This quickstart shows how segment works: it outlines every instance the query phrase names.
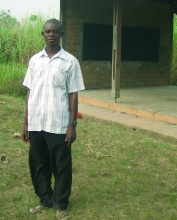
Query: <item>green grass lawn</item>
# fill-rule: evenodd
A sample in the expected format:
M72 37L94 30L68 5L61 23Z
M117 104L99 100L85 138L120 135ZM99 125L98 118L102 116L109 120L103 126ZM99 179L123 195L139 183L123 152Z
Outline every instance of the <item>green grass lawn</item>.
M71 220L107 220L111 219L128 220L142 220L146 219L155 220L173 220L177 219L177 140L141 130L138 129L134 132L131 128L119 124L90 117L83 115L83 119L78 121L77 133L78 135L76 142L72 145L73 159L73 184L68 211ZM38 199L34 193L30 178L28 164L28 144L23 143L21 139L13 137L15 132L21 133L25 101L22 99L6 95L0 95L0 104L3 100L5 103L0 105L0 156L6 155L6 161L0 161L0 220L10 220L14 219L21 220L35 219L42 220L50 220L55 219L53 209L45 210L42 214L34 215L29 214L28 209L38 204ZM7 161L9 163L2 163Z

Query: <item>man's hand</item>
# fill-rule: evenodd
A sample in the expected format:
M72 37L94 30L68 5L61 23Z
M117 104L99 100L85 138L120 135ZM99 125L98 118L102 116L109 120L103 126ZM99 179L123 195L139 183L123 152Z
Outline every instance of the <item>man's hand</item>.
M25 143L30 142L30 140L28 130L28 101L30 94L30 90L28 90L26 97L26 106L24 120L23 126L24 124L22 131L22 139Z
M67 130L66 135L65 141L68 142L67 146L70 147L72 143L76 140L76 132L75 125L71 124L70 124Z
M30 142L30 140L28 130L28 125L24 125L22 132L22 139L25 143Z

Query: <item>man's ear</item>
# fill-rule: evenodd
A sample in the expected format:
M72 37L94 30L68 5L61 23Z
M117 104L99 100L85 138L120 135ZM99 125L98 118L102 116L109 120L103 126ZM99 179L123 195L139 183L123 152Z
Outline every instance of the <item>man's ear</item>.
M62 30L61 35L62 38L64 36L64 32Z
M42 36L44 36L44 31L41 32Z

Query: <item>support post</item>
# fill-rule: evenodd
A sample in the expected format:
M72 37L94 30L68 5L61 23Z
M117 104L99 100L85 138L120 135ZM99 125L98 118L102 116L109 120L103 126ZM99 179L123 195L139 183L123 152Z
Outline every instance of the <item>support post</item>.
M122 21L122 0L114 0L114 6L113 25L113 40L112 59L112 89L111 93L112 97L116 100L114 101L117 102L117 98L121 97L120 96L120 80L121 62L121 39Z
M64 32L64 35L61 39L61 44L64 49L66 49L66 18L67 20L66 15L66 9L67 5L65 4L67 4L67 0L60 0L60 20L62 24L62 28Z

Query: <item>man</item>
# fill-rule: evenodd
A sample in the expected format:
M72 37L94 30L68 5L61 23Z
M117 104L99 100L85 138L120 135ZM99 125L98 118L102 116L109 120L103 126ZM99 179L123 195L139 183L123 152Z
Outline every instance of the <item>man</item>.
M60 45L60 39L63 35L62 27L60 21L54 19L50 19L45 24L42 34L46 43L46 46L43 50L32 57L29 62L29 66L24 80L23 85L29 88L26 99L26 108L24 120L24 124L22 134L22 138L25 143L30 142L29 159L29 163L32 182L36 193L40 200L40 205L30 209L29 211L34 214L41 212L44 207L54 207L56 210L56 217L59 219L67 219L68 215L66 211L71 190L72 178L71 149L71 144L76 140L76 132L78 105L78 96L77 92L84 89L84 85L82 75L79 64L76 58L64 50ZM52 173L55 180L54 189L51 188L51 181Z

